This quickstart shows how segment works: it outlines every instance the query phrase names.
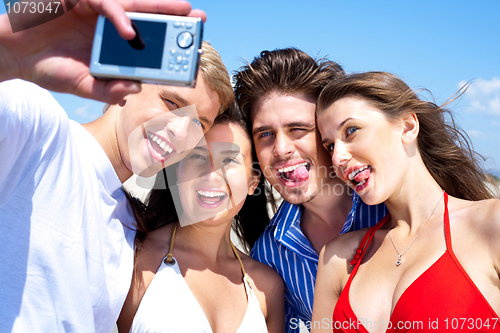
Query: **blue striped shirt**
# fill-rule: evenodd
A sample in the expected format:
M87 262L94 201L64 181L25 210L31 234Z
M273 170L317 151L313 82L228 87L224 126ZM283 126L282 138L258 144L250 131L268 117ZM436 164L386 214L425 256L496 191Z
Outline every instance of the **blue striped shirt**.
M251 252L251 257L270 266L280 274L285 283L286 309L286 332L299 332L298 318L307 323L312 320L313 297L319 256L300 228L300 222L303 206L290 204L284 200L280 207L261 236L255 244ZM387 211L384 204L369 206L363 203L358 195L354 193L352 197L352 208L342 229L342 233L352 230L357 230L371 226L375 224L386 215Z

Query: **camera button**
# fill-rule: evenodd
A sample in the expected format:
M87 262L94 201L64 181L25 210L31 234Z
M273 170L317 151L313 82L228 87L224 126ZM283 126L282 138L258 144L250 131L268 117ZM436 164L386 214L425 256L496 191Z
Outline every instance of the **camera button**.
M171 70L175 69L174 68L174 65L171 63L168 64L168 69Z
M177 36L177 41L178 45L182 48L187 48L191 46L193 42L193 38L192 34L186 31L184 31Z
M181 64L183 65L187 65L189 63L188 59L184 58L183 59Z
M174 67L175 71L180 71L180 66L179 65L175 65Z
M188 70L188 66L186 65L185 65L182 67L183 71L187 71Z
M179 21L175 21L177 22L174 22L174 27L177 28L181 27L181 23Z
M185 24L185 26L187 29L191 29L193 25L191 25L193 24L189 22Z
M183 57L179 55L179 57L178 55L175 59L175 61L177 64L181 64L181 63L183 59Z
M171 56L175 56L176 52L176 50L175 49L171 49L169 53L170 53Z

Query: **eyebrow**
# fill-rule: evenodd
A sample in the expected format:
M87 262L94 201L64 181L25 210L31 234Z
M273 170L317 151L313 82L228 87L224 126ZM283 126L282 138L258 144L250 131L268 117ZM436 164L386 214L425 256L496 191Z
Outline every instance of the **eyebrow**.
M193 150L200 150L204 152L208 152L208 149L204 147L194 147Z
M347 118L343 121L337 126L337 131L338 131L349 121L354 119L355 118L350 117L348 118ZM331 141L329 138L326 138L322 140L322 143L323 145L328 142Z
M172 96L172 98L178 101L182 106L178 107L181 108L189 105L188 101L179 95L177 92L168 90L163 90L165 91L160 92L161 97L164 98L163 94L167 94ZM213 124L214 121L202 116L201 117L198 113L198 118L200 121L205 123L206 127L211 128Z
M351 117L350 117L348 118L347 118L343 121L341 122L337 128L337 130L339 130L349 121L355 119Z
M188 104L188 102L176 92L174 91L169 90L165 90L159 93L161 94L163 98L164 96L162 95L166 94L171 96L179 102L184 106L187 106Z
M214 123L213 119L212 121L205 117L199 117L199 120L205 123L208 128L211 128L213 125L213 121Z
M220 154L231 155L240 154L240 151L238 150L224 150L220 152Z
M261 126L256 128L252 131L252 135L256 135L258 133L270 130L273 129L269 126Z
M316 128L316 126L315 122L311 123L312 122L302 122L298 121L300 122L294 122L288 123L283 126L285 128L304 127L311 130ZM256 128L252 131L252 135L255 135L261 132L272 130L272 126L261 126Z
M298 121L300 122L294 122L288 123L284 126L285 128L298 127L305 127L311 129L317 128L316 127L316 123L314 122L302 122Z

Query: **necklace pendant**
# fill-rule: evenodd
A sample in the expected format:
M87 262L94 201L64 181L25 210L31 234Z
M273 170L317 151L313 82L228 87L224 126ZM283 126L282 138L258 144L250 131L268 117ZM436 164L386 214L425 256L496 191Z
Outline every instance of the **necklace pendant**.
M399 266L402 262L402 255L400 255L399 254L398 259L396 262L396 266Z

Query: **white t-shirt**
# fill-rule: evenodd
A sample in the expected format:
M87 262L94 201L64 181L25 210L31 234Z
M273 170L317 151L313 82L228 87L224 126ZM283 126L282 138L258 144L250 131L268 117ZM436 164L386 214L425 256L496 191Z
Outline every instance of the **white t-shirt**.
M19 80L0 82L0 332L111 332L119 314L130 285L133 268L133 217L121 187L121 183L104 151L92 135L76 122L69 120L65 112L47 91L33 84Z

